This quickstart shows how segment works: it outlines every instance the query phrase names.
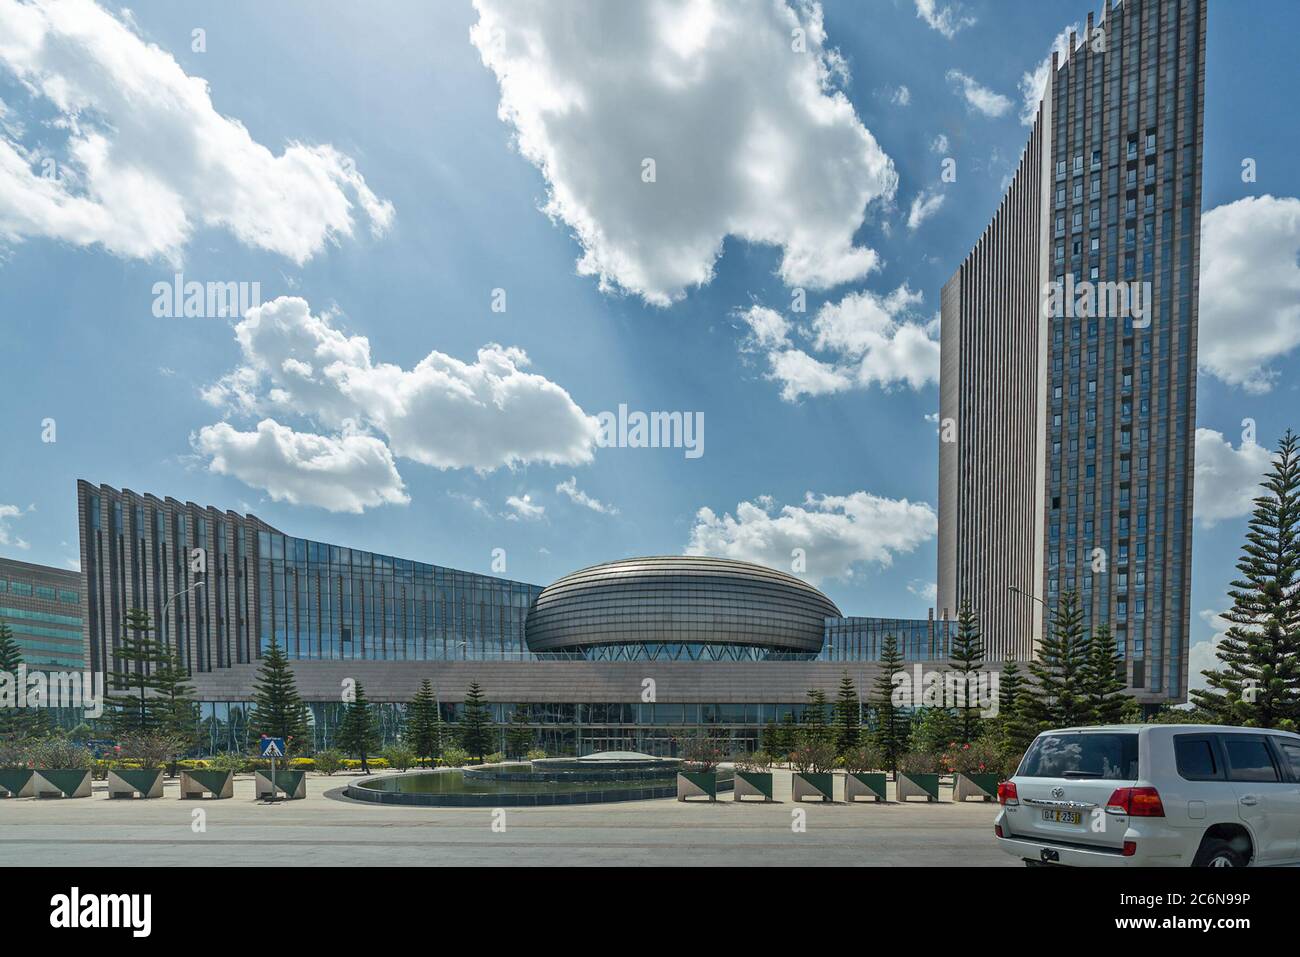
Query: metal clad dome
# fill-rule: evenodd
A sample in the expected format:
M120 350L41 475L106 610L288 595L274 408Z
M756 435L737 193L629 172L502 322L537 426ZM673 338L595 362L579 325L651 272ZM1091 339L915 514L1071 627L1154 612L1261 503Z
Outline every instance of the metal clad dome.
M790 574L747 562L701 556L667 556L626 559L597 565L574 572L542 590L526 618L526 641L533 652L572 650L590 646L665 643L703 643L756 646L789 652L817 653L823 645L825 617L840 617L839 609L820 591Z

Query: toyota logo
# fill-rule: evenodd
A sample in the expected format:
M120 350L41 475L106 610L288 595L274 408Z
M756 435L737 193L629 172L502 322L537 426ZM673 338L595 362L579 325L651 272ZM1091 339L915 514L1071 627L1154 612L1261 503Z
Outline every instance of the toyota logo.
M1065 793L1063 787L1054 787L1051 791L1051 796L1058 799L1063 798Z

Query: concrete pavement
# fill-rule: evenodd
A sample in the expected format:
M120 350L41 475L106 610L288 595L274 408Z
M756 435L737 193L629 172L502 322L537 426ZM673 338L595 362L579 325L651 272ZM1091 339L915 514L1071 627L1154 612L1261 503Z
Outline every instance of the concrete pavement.
M952 804L947 787L940 803L791 804L789 772L777 771L775 803L733 802L728 791L716 804L662 800L551 808L453 809L383 806L350 801L338 794L349 776L309 777L307 799L268 805L254 801L252 776L237 778L232 800L178 801L176 781L168 781L163 799L109 801L99 781L92 798L55 800L13 799L0 801L0 866L201 865L635 865L878 865L1015 866L1016 862L995 847L991 830L996 805L983 803Z

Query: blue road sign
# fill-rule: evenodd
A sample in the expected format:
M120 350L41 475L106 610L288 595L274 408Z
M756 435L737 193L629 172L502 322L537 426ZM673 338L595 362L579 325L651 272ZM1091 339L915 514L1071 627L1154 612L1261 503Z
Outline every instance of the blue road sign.
M260 755L265 758L276 757L283 757L285 753L285 743L283 738L278 738L264 737L260 739Z

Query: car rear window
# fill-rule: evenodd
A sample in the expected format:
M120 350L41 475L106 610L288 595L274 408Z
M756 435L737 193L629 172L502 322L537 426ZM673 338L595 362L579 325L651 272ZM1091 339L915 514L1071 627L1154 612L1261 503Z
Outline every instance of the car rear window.
M1032 743L1016 775L1022 777L1070 777L1112 780L1132 780L1138 778L1138 735L1134 733L1089 733L1042 734Z

